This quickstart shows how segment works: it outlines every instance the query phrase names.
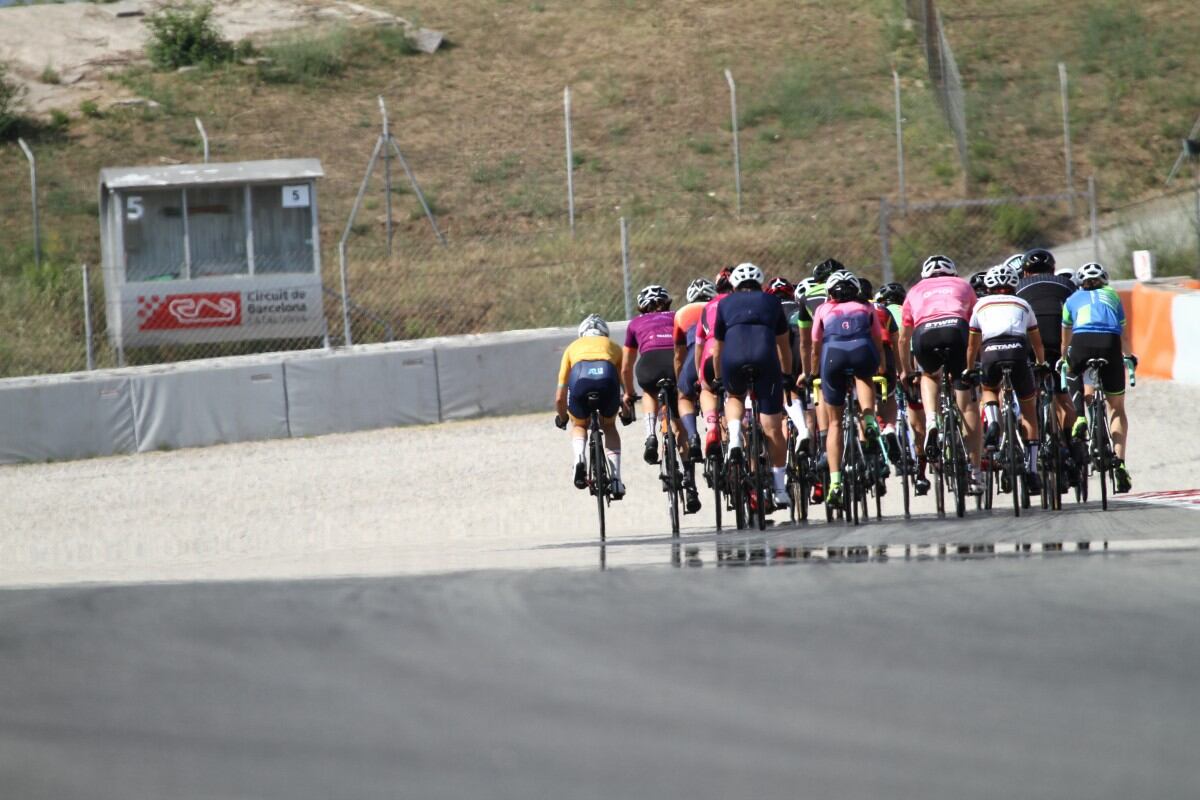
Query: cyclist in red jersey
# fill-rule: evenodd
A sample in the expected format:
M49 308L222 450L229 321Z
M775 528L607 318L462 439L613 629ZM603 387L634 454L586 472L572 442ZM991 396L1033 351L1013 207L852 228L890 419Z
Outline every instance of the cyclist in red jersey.
M717 423L719 399L713 390L712 386L715 376L712 358L716 343L714 332L719 303L733 291L729 276L733 268L726 267L719 272L714 280L717 296L708 302L696 326L695 363L700 382L701 411L704 415L707 430L706 434L705 449L706 455L715 446L720 447L720 430Z

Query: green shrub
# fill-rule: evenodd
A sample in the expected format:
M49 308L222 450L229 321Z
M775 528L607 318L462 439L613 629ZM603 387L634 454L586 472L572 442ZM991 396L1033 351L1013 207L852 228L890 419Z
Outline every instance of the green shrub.
M293 84L312 84L340 76L348 65L348 37L344 30L339 29L329 33L299 35L276 42L264 50L269 61L259 65L260 75L266 82Z
M159 69L168 70L190 65L213 65L231 60L234 54L233 44L222 37L211 17L213 7L208 3L196 4L187 3L179 6L167 6L146 18L146 24L150 30L150 37L147 46L147 55L152 64Z
M1035 209L1029 206L1004 204L995 207L992 226L994 235L1006 243L1025 250L1041 238L1043 233Z
M387 26L376 28L376 39L383 48L389 52L405 56L415 55L420 52L403 27L397 26Z
M783 129L794 138L808 137L819 127L833 123L886 116L884 111L863 98L863 93L855 91L829 71L828 65L807 61L799 61L788 66L773 78L762 101L751 105L741 115L741 126L753 127L769 119L777 120Z
M17 106L24 93L24 88L8 79L5 65L0 62L0 141L16 137L23 117L18 111Z
M102 117L102 113L99 108L96 102L91 100L86 100L81 102L80 107L80 113L85 117L93 119L97 119Z
M61 83L61 75L52 65L47 64L44 68L40 76L41 83L52 84L57 84Z

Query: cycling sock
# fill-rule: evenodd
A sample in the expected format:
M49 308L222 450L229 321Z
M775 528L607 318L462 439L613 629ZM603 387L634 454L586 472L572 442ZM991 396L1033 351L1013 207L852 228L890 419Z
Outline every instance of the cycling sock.
M620 481L621 471L621 455L619 451L607 450L606 448L606 454L608 459L612 465L612 477Z
M881 430L884 435L895 434L895 426L889 423L883 426Z
M988 425L999 423L999 404L996 402L987 402L984 407L984 418Z
M729 442L730 448L739 448L743 445L741 436L742 430L742 419L728 419Z
M1037 466L1038 460L1039 442L1031 442L1027 444L1027 469L1031 471L1035 471Z
M827 430L819 430L818 437L818 453L824 453L827 441Z
M572 450L574 457L574 462L577 463L584 460L584 454L586 447L586 439L582 437L572 437L571 442Z
M689 439L698 436L696 417L697 416L693 413L681 415L681 422Z
M839 486L841 483L841 477L842 473L839 471L831 471L830 476L830 482L831 486Z
M785 407L788 416L791 420L797 431L798 439L802 440L808 437L808 428L807 424L801 403L797 400L794 400Z
M926 426L927 430L936 428L936 412L926 410L925 415Z
M774 487L776 492L786 492L786 466L784 467L773 467L772 470L774 482Z
M657 414L647 414L644 418L644 422L647 438L656 436L656 430Z

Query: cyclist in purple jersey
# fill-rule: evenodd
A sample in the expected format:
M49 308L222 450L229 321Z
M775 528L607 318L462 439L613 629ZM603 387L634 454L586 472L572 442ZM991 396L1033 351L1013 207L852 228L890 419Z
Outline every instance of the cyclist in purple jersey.
M628 403L632 403L636 385L642 389L642 402L647 437L645 442L644 459L649 464L658 464L657 422L658 418L658 382L663 379L675 380L674 361L674 313L670 311L671 298L667 290L659 285L648 285L638 293L636 301L640 314L629 322L625 338L622 377ZM677 422L679 417L674 393L671 399ZM676 433L682 438L682 429Z

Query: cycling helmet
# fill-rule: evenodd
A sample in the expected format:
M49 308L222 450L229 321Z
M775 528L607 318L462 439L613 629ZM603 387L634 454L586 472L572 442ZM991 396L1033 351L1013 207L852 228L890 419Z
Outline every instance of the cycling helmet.
M1024 272L1032 274L1049 274L1053 272L1056 264L1053 254L1048 250L1041 248L1037 248L1029 251L1024 255L1022 265Z
M764 275L761 269L752 263L748 262L744 262L733 268L729 279L732 287L736 289L747 283L755 283L761 288L764 281Z
M986 271L980 271L970 275L969 282L977 297L984 297L987 293L987 288L985 284Z
M1010 256L1001 263L1011 267L1020 273L1024 267L1025 254L1018 253Z
M732 271L732 267L724 267L717 275L714 282L718 294L724 294L732 291L732 286L730 280L730 276Z
M589 336L602 336L607 337L609 334L609 327L606 321L598 315L591 314L581 322L578 328L578 334L580 337Z
M777 277L771 280L765 290L768 293L777 296L781 301L790 302L794 301L796 294L796 288L788 279L781 277Z
M858 299L865 303L870 303L873 301L874 289L872 282L868 279L860 277L858 279L860 286L859 295Z
M660 285L648 285L638 292L636 299L636 304L639 311L644 312L669 308L671 302L671 298L666 288Z
M809 291L817 282L812 278L810 277L801 280L797 285L795 293L795 298L799 301L806 297Z
M1006 263L991 267L984 275L983 284L989 292L996 292L1003 289L1016 289L1019 283L1020 277L1017 271Z
M1109 281L1107 270L1101 264L1094 262L1089 262L1080 267L1076 272L1074 278L1076 285L1082 288L1087 281L1093 280L1097 280L1101 281L1102 285L1107 285Z
M827 282L830 275L837 271L845 271L845 266L835 259L829 258L819 263L813 268L812 275L813 281L818 284Z
M704 278L698 278L689 285L686 292L686 296L687 302L691 303L711 300L717 295L717 289L714 283Z
M902 284L893 282L882 285L875 296L876 302L899 305L903 303L906 297L906 291Z
M826 287L830 298L839 301L857 300L860 292L860 280L848 271L843 269L832 273L826 282Z
M921 276L923 279L937 276L957 276L957 268L954 262L946 256L942 255L932 255L924 261L921 270Z

